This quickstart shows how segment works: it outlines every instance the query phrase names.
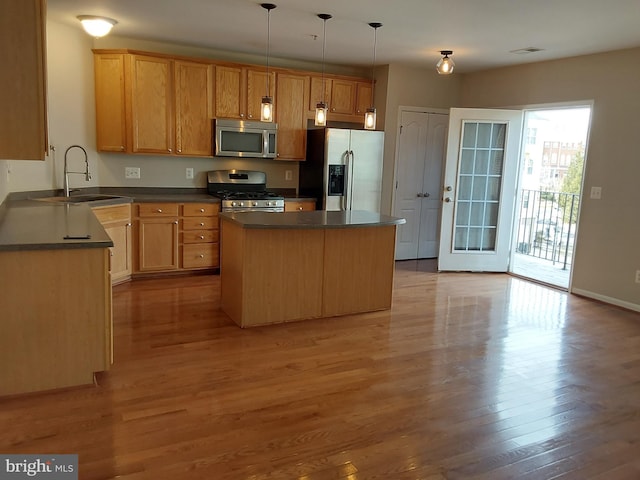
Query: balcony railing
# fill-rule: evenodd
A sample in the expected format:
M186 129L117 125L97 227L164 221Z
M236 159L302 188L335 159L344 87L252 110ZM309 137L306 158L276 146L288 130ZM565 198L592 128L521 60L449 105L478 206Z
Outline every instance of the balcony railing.
M561 264L562 269L566 269L572 264L576 224L579 205L579 194L573 194L535 190L522 190L523 194L519 218L516 246L519 253L547 260Z

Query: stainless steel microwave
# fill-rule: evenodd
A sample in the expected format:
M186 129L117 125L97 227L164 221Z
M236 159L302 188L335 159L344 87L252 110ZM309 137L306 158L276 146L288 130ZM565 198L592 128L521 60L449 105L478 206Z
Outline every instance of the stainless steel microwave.
M214 122L214 128L215 136L214 140L215 148L215 156L256 158L277 158L277 124L270 122L250 121L231 119L216 119Z

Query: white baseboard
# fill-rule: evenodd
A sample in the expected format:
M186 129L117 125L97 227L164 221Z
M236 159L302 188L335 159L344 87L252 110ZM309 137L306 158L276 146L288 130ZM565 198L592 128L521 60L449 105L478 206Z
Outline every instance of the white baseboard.
M572 293L604 302L631 310L635 311L640 312L640 305L629 302L623 301L622 300L581 289L574 288L570 291Z

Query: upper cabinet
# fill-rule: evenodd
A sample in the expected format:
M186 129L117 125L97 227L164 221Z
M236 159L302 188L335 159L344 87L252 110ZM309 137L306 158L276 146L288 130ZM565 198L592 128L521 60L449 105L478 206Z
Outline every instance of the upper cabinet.
M155 56L106 52L94 52L96 104L97 147L98 151L150 154L163 154L193 156L211 156L211 126L213 103L213 66L209 64L176 60L161 56Z
M253 68L242 66L216 65L215 84L215 118L231 118L249 120L259 120L262 97L267 93L267 75L264 69ZM275 98L276 73L269 72L269 95Z
M44 160L48 146L47 131L46 66L46 38L45 31L46 15L45 0L3 0L0 5L0 62L3 66L0 73L0 159L31 160Z
M315 73L276 68L269 72L263 67L126 50L94 50L96 105L97 149L104 152L188 156L213 156L212 118L227 118L259 121L262 98L268 93L274 100L274 119L278 124L278 160L305 160L307 122L314 118L316 104L324 99L329 107L328 120L361 123L364 112L371 104L371 85L365 79L332 75L321 76Z
M176 141L175 146L177 155L202 156L212 156L212 131L213 105L213 65L182 61L175 61L174 66L175 82L175 135Z
M275 104L276 118L278 125L278 160L304 160L306 155L306 107L309 95L309 76L286 73L277 73L277 100Z
M131 68L130 81L132 148L132 153L152 153L159 154L172 153L174 149L174 119L172 106L173 94L173 63L170 59L137 55L130 55Z
M342 121L360 122L360 118L371 105L371 96L372 88L370 83L354 79L342 78L332 78L325 75L324 79L320 76L311 76L309 103L308 110L310 114L315 111L316 105L324 100L328 108L328 119ZM323 83L324 85L324 96L323 93Z

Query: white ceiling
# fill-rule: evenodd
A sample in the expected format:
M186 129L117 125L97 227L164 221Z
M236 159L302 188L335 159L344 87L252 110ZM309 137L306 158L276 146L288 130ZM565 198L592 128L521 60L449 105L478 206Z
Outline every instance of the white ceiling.
M326 24L326 63L364 67L372 65L374 33L368 22L382 22L377 34L376 65L398 63L422 67L436 65L440 50L453 50L457 72L469 72L502 66L553 59L640 46L640 0L314 0L274 0L277 8L271 12L271 57L320 62L322 58L322 21L316 15L323 12L334 15ZM51 19L81 28L75 16L82 14L103 15L119 21L111 34L252 54L265 55L267 39L267 13L257 0L48 0L48 14ZM540 52L522 55L509 52L530 47L542 48Z

